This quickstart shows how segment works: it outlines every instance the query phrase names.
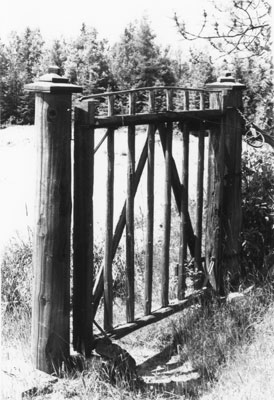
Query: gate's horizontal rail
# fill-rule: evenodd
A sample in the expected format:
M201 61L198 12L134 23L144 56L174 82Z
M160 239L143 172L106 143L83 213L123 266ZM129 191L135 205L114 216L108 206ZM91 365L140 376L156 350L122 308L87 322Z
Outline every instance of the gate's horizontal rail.
M138 318L132 323L128 323L115 327L112 331L108 333L108 336L113 339L119 339L141 328L151 324L157 322L182 310L198 302L205 294L208 289L204 289L195 292L174 304L170 304L166 307L158 309L154 311L149 315Z
M141 92L148 92L153 91L153 92L161 90L161 91L166 90L184 91L188 92L207 93L222 93L218 90L214 91L215 90L211 90L200 88L189 88L185 87L169 86L154 86L152 87L146 87L130 89L112 92L107 92L103 93L93 94L81 97L80 101L91 99L97 99L105 97L109 97L114 95L118 95L134 93Z
M179 122L183 121L194 122L204 122L210 126L211 121L213 122L219 119L223 114L222 110L218 109L212 109L210 110L190 110L177 112L173 111L162 112L156 113L152 113L129 115L117 115L106 117L94 117L94 123L89 127L96 128L100 128L119 127L133 125L141 125L157 123L166 122Z

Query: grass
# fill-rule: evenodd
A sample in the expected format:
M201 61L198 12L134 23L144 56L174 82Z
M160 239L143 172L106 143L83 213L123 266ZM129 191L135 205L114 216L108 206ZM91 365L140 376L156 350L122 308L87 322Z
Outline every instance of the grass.
M115 385L111 384L104 370L102 362L91 363L82 371L76 371L72 374L68 373L52 387L53 392L36 396L36 400L43 399L156 399L168 398L205 399L248 399L271 398L267 383L270 377L269 367L274 365L273 351L274 343L273 327L274 321L274 298L273 282L268 280L259 283L245 295L242 301L229 304L210 294L201 302L163 321L133 333L119 342L124 347L131 353L145 352L153 349L156 353L168 348L171 355L177 355L181 365L190 364L193 370L198 372L199 378L186 385L183 396L164 392L162 386L151 391L148 385L137 385L133 392L127 380L118 380ZM2 361L8 363L23 364L30 363L30 322L31 310L29 304L30 283L26 277L32 277L32 268L29 257L31 243L13 240L4 253L2 269L2 279L8 277L8 271L13 271L14 267L23 272L6 281L2 287L2 299L9 299L10 303L2 305ZM264 396L260 397L261 390L264 390ZM241 390L244 384L247 390ZM264 389L260 388L263 383Z
M225 367L221 370L217 384L212 387L208 394L202 397L203 400L242 400L246 399L250 400L273 399L274 387L273 375L274 361L274 308L272 303L264 316L262 321L253 325L254 331L254 337L252 343L247 343L241 347L227 363Z
M102 361L86 364L83 369L68 373L48 390L36 396L36 400L49 399L126 399L159 400L164 398L199 399L213 400L218 399L273 399L273 384L271 378L274 360L273 354L274 340L273 328L274 320L273 282L269 280L258 280L252 276L254 287L245 297L243 301L229 304L213 295L187 309L160 322L137 331L122 339L119 344L134 356L149 355L160 352L161 356L157 361L159 365L165 365L170 356L176 356L180 366L188 365L190 370L196 371L196 377L183 384L179 391L175 386L142 384L131 387L126 379L119 379L114 386L111 382ZM31 260L32 246L30 240L23 240L18 237L11 241L4 251L1 268L2 284L2 306L1 310L2 320L2 364L5 369L14 364L27 381L29 370L27 366L31 363L30 344L30 336L32 267ZM115 300L117 304L116 323L121 322L121 307L124 307L124 260L122 252L118 251L114 267L114 272L117 279L115 283L118 296ZM178 245L178 222L174 209L172 215L174 228L171 233L171 251L170 264L176 264ZM137 288L143 288L143 257L142 247L136 242ZM162 244L156 236L155 263L155 285L153 289L156 299L159 294L159 256ZM98 266L102 259L103 245L99 243L96 252ZM249 206L252 213L250 219L254 231L253 214L262 208L253 205ZM171 273L171 296L176 287L176 277ZM141 309L143 302L141 294L137 299L136 310ZM140 214L139 228L143 233L144 225L144 216ZM250 262L254 261L253 253L247 253L247 258ZM249 187L252 199L254 199L252 188ZM257 185L258 177L254 185L257 192ZM148 372L155 375L151 367ZM251 249L258 243L251 243ZM257 171L257 163L253 169Z

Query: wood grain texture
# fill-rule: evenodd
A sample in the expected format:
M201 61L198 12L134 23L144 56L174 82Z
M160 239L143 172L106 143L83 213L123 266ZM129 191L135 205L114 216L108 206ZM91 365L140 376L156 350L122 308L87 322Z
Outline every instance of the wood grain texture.
M114 193L114 162L115 158L114 147L114 136L115 132L114 129L110 129L107 139L107 171L106 194L106 211L105 234L105 244L104 267L104 329L107 331L112 329L113 325L113 290L112 267L112 248L113 226ZM110 117L114 111L114 97L108 97L108 113Z
M83 126L90 122L94 117L95 102L91 101L85 106L83 103L83 108L75 108L74 150L74 198L73 207L74 211L73 236L73 342L74 350L89 357L91 352L93 320L92 309L93 268L93 195L94 173L94 129Z
M195 250L195 266L196 270L202 271L201 255L202 251L203 226L203 203L204 181L204 153L205 149L204 138L204 133L203 124L201 124L200 131L198 137L198 154L197 177L197 191L196 200L196 227L195 231L196 235Z
M135 264L134 241L134 197L135 161L135 126L133 125L128 127L128 145L127 168L127 189L126 212L126 314L127 322L130 322L134 320L135 299L135 295L134 291L135 287ZM134 115L135 109L135 97L134 93L130 93L129 98L129 113Z
M180 239L178 275L178 291L177 295L179 300L183 299L185 295L186 285L186 273L187 255L188 233L188 222L187 215L189 215L188 208L188 193L189 171L189 127L186 122L183 127L183 131L182 134L183 138L182 143L183 147L182 168L182 188L184 188L184 196L182 192L181 199L180 228ZM196 237L195 242L196 244Z
M70 237L71 213L71 94L41 94L36 94L35 119L37 133L37 177L36 196L33 261L34 271L34 281L32 327L32 345L33 361L36 368L48 373L52 373L57 368L69 357L70 269Z
M199 130L199 126L200 120L206 120L206 129L213 125L215 121L219 119L223 112L219 109L212 109L210 110L194 110L176 111L172 111L153 113L140 114L132 115L119 115L96 117L94 123L94 127L99 128L105 128L112 127L117 128L121 126L138 125L150 124L154 123L169 122L188 121L191 130Z
M154 227L154 181L155 147L155 124L149 124L147 132L148 149L147 172L147 215L146 238L146 249L145 268L144 311L145 315L149 315L151 313L152 295L153 264L153 249ZM149 104L150 112L154 110L155 103L154 92L150 92L149 100Z
M223 249L222 245L223 237L223 187L224 165L224 135L223 124L221 127L217 127L213 130L210 131L209 139L208 162L208 200L208 206L206 226L206 245L205 249L206 257L206 267L209 280L213 289L219 292L221 287L221 279L223 275L222 266L222 253Z

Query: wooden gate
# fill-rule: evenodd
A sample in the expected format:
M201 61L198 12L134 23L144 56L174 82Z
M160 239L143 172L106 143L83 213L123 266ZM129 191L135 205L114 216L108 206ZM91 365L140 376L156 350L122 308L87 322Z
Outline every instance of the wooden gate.
M74 202L74 302L73 333L74 349L89 356L93 340L93 323L100 329L95 319L100 299L104 299L104 322L103 329L113 337L118 338L186 307L193 296L198 295L196 290L187 296L186 271L189 261L189 254L195 270L204 272L205 282L209 280L215 290L223 291L224 260L238 264L239 246L240 192L241 124L237 126L237 111L233 107L233 117L229 116L228 107L229 95L218 88L202 90L177 87L151 87L82 97L83 106L75 108L75 158L74 173L75 179ZM93 284L93 232L94 220L93 193L94 171L96 167L96 154L94 157L94 139L97 129L106 129L102 140L107 140L107 164L106 195L105 208L104 261ZM153 254L154 214L154 203L161 200L154 198L154 182L157 171L154 163L155 135L159 135L163 152L164 174L162 252L160 261L161 289L161 304L157 310L152 310ZM143 316L135 316L135 257L134 200L141 177L145 172L147 181L147 202L144 279L144 297ZM126 315L124 325L113 328L113 288L112 265L124 228L125 234ZM119 127L125 127L122 134L127 136L127 171L126 198L116 227L114 227L113 211L115 199L114 192L115 148L114 144ZM180 218L178 262L177 300L171 302L169 295L171 214L171 197L172 191ZM188 201L189 171L189 148L190 134L196 136L198 149L195 227L191 221ZM140 125L147 125L147 131L141 156L136 160L135 143L136 127ZM172 142L174 131L178 126L182 149L181 165L177 168L172 152ZM204 186L204 170L205 138L209 133L208 183ZM207 185L207 223L203 227L204 205L204 190ZM230 164L229 170L225 171L225 157ZM202 254L202 238L206 244L204 254ZM226 252L223 246L224 239L228 244ZM96 110L104 110L97 115Z
M73 259L73 348L88 357L91 353L95 336L94 326L111 336L118 338L148 324L159 320L187 306L191 300L200 291L194 290L190 293L187 286L187 265L191 258L194 270L203 272L204 277L203 284L209 283L218 292L224 292L226 285L231 285L239 270L239 240L241 224L241 147L242 121L237 110L242 108L242 85L237 82L228 74L204 89L174 87L158 87L135 89L84 97L74 111ZM69 103L62 98L80 89L63 81L55 72L35 84L27 85L27 89L37 92L36 115L43 152L39 150L41 166L38 179L39 205L36 227L34 312L33 317L33 342L34 362L37 368L51 373L53 365L58 365L69 356L69 279L70 262L68 257L70 210L68 199L70 188L70 179L64 179L70 172L68 136L61 134L66 147L59 143L54 148L55 135L60 134L65 110L69 112ZM146 174L147 185L146 196L146 231L144 264L144 294L143 315L136 317L135 306L135 197L142 174ZM156 310L152 307L152 289L155 265L153 258L155 222L154 207L161 199L154 197L156 168L155 163L155 138L162 144L164 171L163 178L162 241L160 263L160 278L161 302ZM97 151L104 140L107 140L106 161L106 194L102 202L105 212L103 263L95 278L94 255L94 230L96 210L94 206L94 178L105 173L96 168ZM112 264L124 231L125 235L125 262L126 302L125 323L117 327L113 327L113 287ZM122 135L127 135L126 197L117 223L114 227L115 181L115 141L119 127L123 127ZM180 220L178 249L177 298L171 300L169 293L170 268L170 249L172 192ZM197 182L195 212L195 225L191 221L188 198L189 178L189 152L190 134L197 142ZM137 158L135 149L136 130L138 126L147 126L143 148ZM182 147L182 159L177 166L173 156L172 146L175 129ZM56 217L65 210L61 198L65 192L66 210L66 228ZM103 329L97 321L97 313L101 298L103 298ZM205 137L208 137L207 168L208 179L204 185L205 153ZM49 209L50 225L46 224L42 214ZM41 113L46 115L40 124ZM207 195L205 210L204 189ZM53 185L51 181L52 176L56 177ZM46 330L39 328L46 323ZM99 130L101 140L96 139ZM62 270L67 278L62 279ZM45 107L43 101L50 105Z

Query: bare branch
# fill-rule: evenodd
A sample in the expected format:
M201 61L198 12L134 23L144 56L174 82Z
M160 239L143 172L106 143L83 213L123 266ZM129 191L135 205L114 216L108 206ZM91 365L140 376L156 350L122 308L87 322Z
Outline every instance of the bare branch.
M271 7L266 0L244 0L240 1L236 0L232 0L232 8L223 10L215 4L215 8L221 13L230 13L226 20L230 20L230 24L219 22L224 20L224 16L211 24L208 21L208 13L204 10L202 25L198 33L188 29L184 21L181 22L177 14L174 15L174 19L177 29L184 39L189 41L200 40L207 40L213 47L219 51L229 54L234 51L239 50L245 50L256 53L261 52L268 48L268 40L270 33L270 23L268 19L270 13ZM224 50L222 47L222 42L226 47Z

